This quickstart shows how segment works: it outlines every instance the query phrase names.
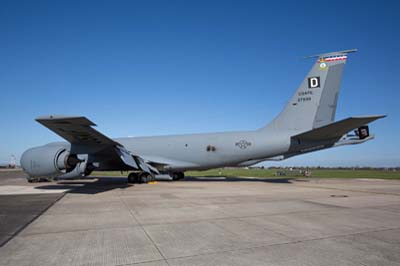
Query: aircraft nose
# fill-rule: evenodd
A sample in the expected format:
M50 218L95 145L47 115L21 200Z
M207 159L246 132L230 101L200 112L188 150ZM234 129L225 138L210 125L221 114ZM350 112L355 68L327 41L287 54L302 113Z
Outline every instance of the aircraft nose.
M24 172L29 173L31 167L31 163L30 154L31 149L29 149L22 153L20 160L20 164Z

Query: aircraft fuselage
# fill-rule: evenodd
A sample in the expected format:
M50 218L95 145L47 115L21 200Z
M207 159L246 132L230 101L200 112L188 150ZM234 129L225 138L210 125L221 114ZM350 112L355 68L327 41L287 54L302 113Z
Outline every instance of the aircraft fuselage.
M197 134L142 137L120 138L114 140L120 143L130 151L139 154L143 158L156 163L158 158L162 162L170 160L169 169L174 170L202 169L229 166L234 166L245 161L262 159L282 154L288 151L290 144L290 137L286 135L274 134L266 134L266 132L250 131L241 131L239 132L232 132Z

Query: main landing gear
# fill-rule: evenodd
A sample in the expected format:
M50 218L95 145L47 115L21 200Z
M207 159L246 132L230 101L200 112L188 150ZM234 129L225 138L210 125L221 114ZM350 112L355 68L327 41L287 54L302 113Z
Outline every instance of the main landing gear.
M143 183L147 183L155 181L155 176L151 174L147 173L137 173L133 172L128 175L128 183L139 183L139 184Z
M174 180L179 180L184 179L184 172L175 172L170 174L173 180L176 181Z
M143 172L142 173L138 172L131 172L128 176L128 183L139 183L137 184L147 183L155 181L155 176L151 174ZM173 172L169 174L171 177L173 181L180 180L184 179L184 172Z

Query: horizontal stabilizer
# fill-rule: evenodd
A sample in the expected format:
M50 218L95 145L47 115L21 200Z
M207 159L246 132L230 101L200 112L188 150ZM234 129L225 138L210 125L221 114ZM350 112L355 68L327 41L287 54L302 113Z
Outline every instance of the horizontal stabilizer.
M351 49L349 50L345 50L333 52L326 53L313 55L305 57L306 59L309 58L324 58L328 57L341 55L345 55L349 53L357 52L359 50L355 49Z
M352 130L367 124L378 119L386 117L385 115L378 115L374 116L352 117L332 123L309 131L293 136L292 137L293 139L297 139L301 141L315 141L332 140L339 139L345 134Z

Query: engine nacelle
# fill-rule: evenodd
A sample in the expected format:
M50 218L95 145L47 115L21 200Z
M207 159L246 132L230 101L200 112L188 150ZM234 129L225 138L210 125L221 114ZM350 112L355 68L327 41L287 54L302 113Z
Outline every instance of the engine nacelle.
M88 175L92 172L94 168L92 164L88 164L87 161L87 155L85 156L78 156L83 159L84 157L84 160L78 163L74 168L70 170L66 173L62 175L57 177L57 180L72 179L83 178Z
M77 156L69 153L68 147L65 145L59 144L61 145L47 145L33 148L29 149L22 154L20 163L24 171L31 177L48 177L50 178L59 176L64 174L76 168L76 167L81 161Z

